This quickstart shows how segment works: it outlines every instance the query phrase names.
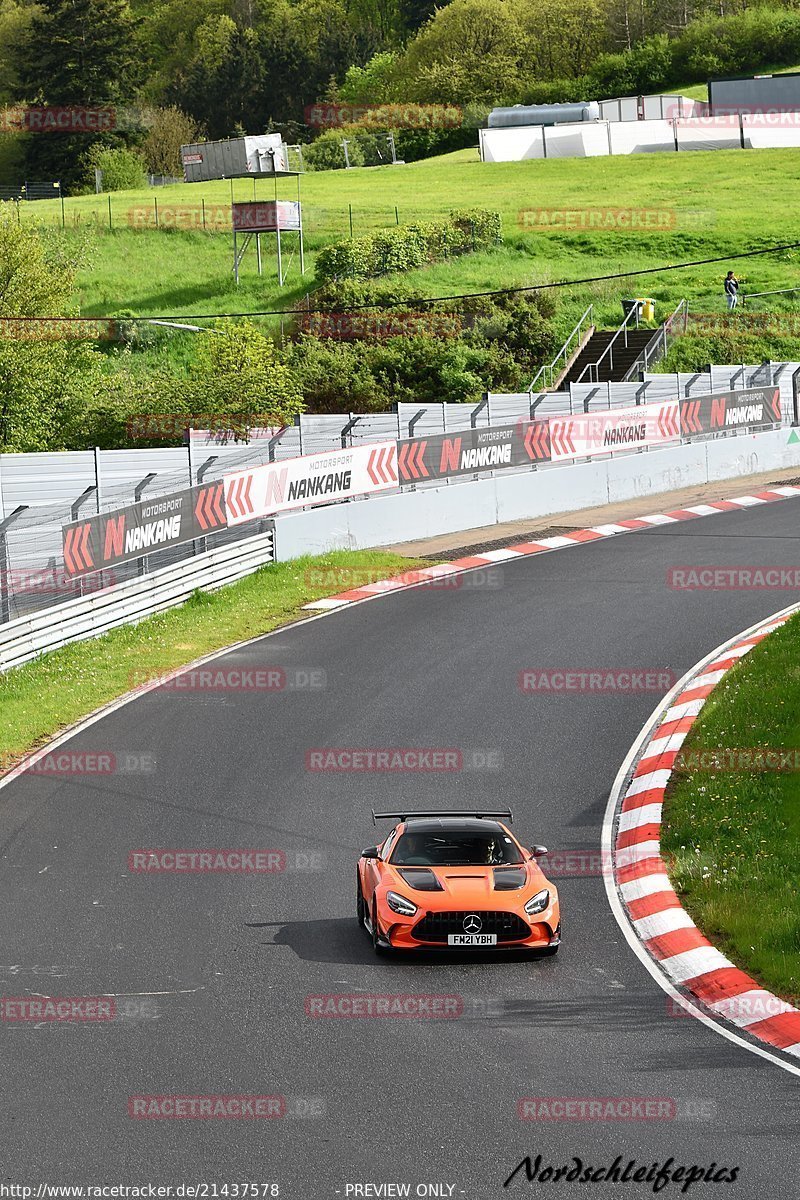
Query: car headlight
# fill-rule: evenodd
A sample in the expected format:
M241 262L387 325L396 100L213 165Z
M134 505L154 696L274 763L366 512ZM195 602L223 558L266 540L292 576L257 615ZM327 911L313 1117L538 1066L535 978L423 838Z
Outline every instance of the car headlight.
M550 900L550 893L546 888L539 892L527 902L524 907L527 914L531 915L542 912L548 907Z
M397 893L389 890L386 895L386 899L389 906L392 911L400 915L407 916L413 916L417 911L417 907L414 903Z

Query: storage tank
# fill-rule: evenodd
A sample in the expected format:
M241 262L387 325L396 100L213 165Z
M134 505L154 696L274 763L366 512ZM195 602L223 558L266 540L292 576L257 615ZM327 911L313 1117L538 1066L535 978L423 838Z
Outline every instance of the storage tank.
M554 104L548 105L516 105L512 107L496 108L490 112L488 119L488 128L498 128L520 126L548 126L563 123L572 123L600 120L600 108L598 103L593 101Z

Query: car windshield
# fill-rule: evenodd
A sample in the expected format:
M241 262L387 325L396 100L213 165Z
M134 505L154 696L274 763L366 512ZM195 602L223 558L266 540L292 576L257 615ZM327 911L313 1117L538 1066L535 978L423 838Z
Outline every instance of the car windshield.
M523 863L523 859L517 846L509 836L500 831L457 831L440 830L429 832L405 832L398 841L391 860L394 865L413 866L508 865Z

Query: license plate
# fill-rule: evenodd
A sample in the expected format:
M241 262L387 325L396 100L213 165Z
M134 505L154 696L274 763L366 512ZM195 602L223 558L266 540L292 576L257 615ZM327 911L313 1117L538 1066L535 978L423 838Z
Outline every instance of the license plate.
M479 934L452 934L448 935L448 944L452 946L488 946L497 944L497 935L491 934L477 933Z

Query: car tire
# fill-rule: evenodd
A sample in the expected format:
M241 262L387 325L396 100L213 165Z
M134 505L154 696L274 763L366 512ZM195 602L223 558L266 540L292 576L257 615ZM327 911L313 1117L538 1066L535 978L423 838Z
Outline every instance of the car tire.
M389 950L379 942L379 938L377 916L377 907L373 900L372 917L371 915L372 932L371 934L373 950L377 957L384 957L389 954Z
M361 885L360 875L357 871L357 919L359 927L364 930L367 928L366 917L366 908Z

